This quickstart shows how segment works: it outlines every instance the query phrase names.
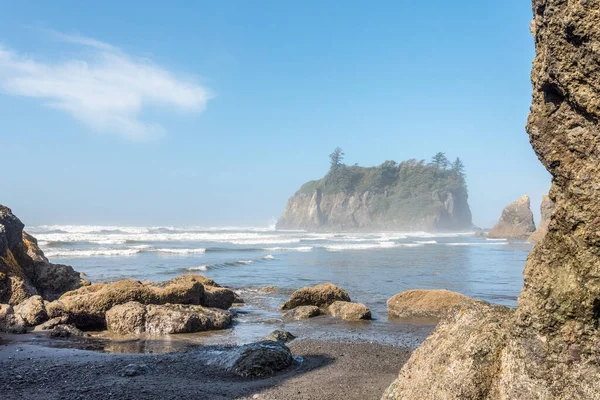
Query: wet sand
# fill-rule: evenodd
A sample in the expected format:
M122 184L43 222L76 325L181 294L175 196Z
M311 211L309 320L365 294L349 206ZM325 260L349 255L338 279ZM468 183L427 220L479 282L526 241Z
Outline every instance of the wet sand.
M214 364L215 354L228 350L228 346L200 346L166 354L113 354L70 348L67 342L61 342L66 348L47 347L46 343L0 335L0 392L5 400L20 399L191 399L331 399L358 400L379 399L384 390L395 378L411 352L410 348L366 341L298 339L288 344L294 355L301 358L301 362L273 376L263 379L245 379L237 377ZM130 377L122 376L124 368L131 363L147 365L145 374Z

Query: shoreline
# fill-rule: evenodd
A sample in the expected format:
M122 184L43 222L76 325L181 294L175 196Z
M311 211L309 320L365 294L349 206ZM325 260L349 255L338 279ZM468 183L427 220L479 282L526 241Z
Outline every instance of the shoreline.
M222 369L217 362L221 354L235 348L227 345L202 345L184 350L160 354L122 354L83 350L71 347L55 348L33 343L6 340L7 335L0 335L0 390L6 400L35 398L40 400L109 398L126 399L181 399L199 396L204 399L324 399L342 398L348 400L379 399L385 390L396 377L402 366L410 356L412 349L381 343L358 340L335 340L297 339L287 344L294 356L302 360L287 369L267 378L255 379L240 378ZM147 372L137 376L122 376L124 368L130 364L146 364Z

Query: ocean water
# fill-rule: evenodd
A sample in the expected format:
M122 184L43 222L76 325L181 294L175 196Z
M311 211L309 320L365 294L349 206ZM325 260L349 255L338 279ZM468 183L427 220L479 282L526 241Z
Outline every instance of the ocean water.
M246 301L238 316L238 323L225 341L244 342L283 326L277 307L294 290L304 286L327 282L335 283L348 291L353 301L365 303L372 310L375 322L355 326L323 317L308 330L305 323L294 327L315 335L357 335L368 339L397 342L398 338L420 328L387 318L386 299L405 290L418 288L451 290L493 303L514 307L523 282L522 271L532 246L528 243L476 238L470 233L449 233L443 234L390 232L380 233L309 233L301 231L276 231L270 228L205 228L93 226L39 226L26 229L38 239L39 245L52 262L71 265L94 282L101 282L128 279L163 281L185 273L199 273L237 290ZM267 285L278 286L277 294L261 294L256 290Z

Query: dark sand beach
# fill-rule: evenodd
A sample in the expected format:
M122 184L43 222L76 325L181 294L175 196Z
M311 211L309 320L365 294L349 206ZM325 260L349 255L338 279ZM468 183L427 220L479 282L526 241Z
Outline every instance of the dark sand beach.
M221 368L215 362L222 353L232 350L232 346L200 346L163 354L112 354L77 348L86 346L93 348L93 342L46 341L25 336L0 335L0 390L3 399L145 399L343 399L352 400L379 399L384 390L396 377L398 372L410 355L411 349L367 341L338 341L307 339L298 339L287 344L299 361L285 371L264 379L246 379L235 376ZM142 365L138 376L122 376L129 364Z

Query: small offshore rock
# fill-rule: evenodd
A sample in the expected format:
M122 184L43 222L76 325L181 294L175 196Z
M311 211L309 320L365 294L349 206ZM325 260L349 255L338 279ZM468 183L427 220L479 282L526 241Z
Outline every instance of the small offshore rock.
M293 292L289 299L279 308L283 310L289 310L301 306L314 306L323 308L327 308L331 304L336 301L351 301L350 297L345 290L331 283L325 283L314 286L302 288Z
M286 320L299 320L308 319L320 315L321 311L319 307L313 306L300 306L288 311L283 313L282 318Z
M388 313L394 317L403 318L426 318L439 319L443 317L449 309L463 302L473 302L477 301L459 293L446 290L432 290L416 289L414 290L409 290L393 296L387 301Z
M267 286L262 288L257 292L264 294L272 294L277 292L278 290L279 289L275 286Z
M526 240L536 229L530 205L530 200L529 196L525 195L520 199L511 203L504 209L498 222L488 233L488 238L501 238L521 240Z
M336 301L329 306L328 310L331 315L338 318L349 321L370 320L371 318L371 311L364 304L340 301Z
M275 330L268 335L262 340L270 340L270 341L286 343L296 339L296 336L295 336L289 332L284 330Z

